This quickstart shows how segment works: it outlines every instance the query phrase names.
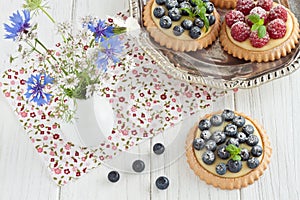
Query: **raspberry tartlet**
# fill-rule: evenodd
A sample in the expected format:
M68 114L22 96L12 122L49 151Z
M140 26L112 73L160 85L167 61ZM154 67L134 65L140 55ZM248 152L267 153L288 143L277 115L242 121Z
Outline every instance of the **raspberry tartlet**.
M295 48L298 43L299 36L299 25L297 19L290 10L279 4L275 3L271 0L260 0L256 1L250 0L238 0L237 3L236 9L226 13L224 22L223 22L220 35L220 41L225 51L226 51L236 57L254 62L267 62L275 60L285 56Z
M186 152L187 160L191 168L195 173L197 175L208 184L224 189L230 190L245 187L251 184L261 176L269 164L272 151L268 137L260 125L255 121L244 114L225 109L224 111L208 114L203 117L199 121L191 130L187 138L186 145Z
M200 0L192 0L188 1L182 0L150 0L144 8L143 16L144 24L151 37L162 46L178 51L194 51L205 48L213 43L218 37L220 29L220 17L213 4L207 0L204 1Z

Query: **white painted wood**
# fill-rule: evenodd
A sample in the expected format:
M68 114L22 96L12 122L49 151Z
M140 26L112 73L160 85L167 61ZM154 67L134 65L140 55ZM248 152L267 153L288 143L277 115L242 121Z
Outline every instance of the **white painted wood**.
M40 159L2 94L0 96L0 199L43 199L59 200L80 199L156 199L177 199L181 200L198 199L240 199L245 200L286 199L295 200L300 199L300 175L299 171L300 163L300 148L298 144L300 140L299 128L300 112L300 70L292 75L250 90L241 90L234 95L229 95L214 104L209 108L188 119L161 135L136 148L134 152L140 152L145 156L141 157L145 162L148 171L150 167L153 171L149 173L138 174L130 172L130 163L139 156L133 156L118 167L101 166L80 179L60 188L55 185L48 174L46 167ZM238 110L247 114L258 120L264 127L270 137L273 153L270 167L259 180L249 187L240 190L228 191L220 190L206 184L197 177L189 167L184 156L183 147L184 140L178 143L177 149L172 146L174 139L174 132L186 134L200 116L207 112L224 109L224 107ZM49 2L53 16L60 21L74 19L79 22L80 17L89 14L104 17L108 13L114 13L123 9L128 2L124 0L80 0L64 1L54 0ZM0 0L1 13L0 18L1 24L8 21L8 16L21 7L22 2L14 0L6 1ZM0 46L1 52L0 57L2 65L0 71L8 66L7 57L14 47L10 41L0 39ZM170 186L166 191L160 191L155 186L156 177L166 175L170 180ZM107 173L114 169L121 170L126 168L127 172L121 172L121 180L114 184L107 182ZM53 30L53 27L47 27L46 23L42 23L43 35L49 45L53 44L54 38L53 32L46 30ZM152 145L157 142L167 143L165 154L159 156L152 153ZM3 28L0 28L0 36L4 35ZM49 20L42 16L39 21Z
M236 94L236 108L252 116L263 125L269 136L273 150L270 167L259 181L255 184L242 190L241 195L242 199L299 199L300 188L298 179L300 178L299 167L300 162L299 157L300 146L298 144L300 137L298 131L299 127L300 97L299 83L300 71L297 71L289 77L281 79L251 90L243 90Z

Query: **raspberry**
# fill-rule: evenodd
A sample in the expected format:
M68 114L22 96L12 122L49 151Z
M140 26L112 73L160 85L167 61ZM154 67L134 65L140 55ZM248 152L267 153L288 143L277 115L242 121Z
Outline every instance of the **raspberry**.
M244 14L242 12L234 10L229 11L227 14L226 12L225 18L226 24L230 27L236 22L240 21L244 22L245 18Z
M257 7L253 8L250 12L249 15L256 15L254 14L260 15L258 16L262 19L263 17L264 21L264 24L268 23L267 22L267 13L263 8L259 7ZM246 20L249 26L251 26L254 24L248 19Z
M238 0L237 3L236 10L241 11L245 16L249 14L249 13L255 6L254 1L252 0Z
M231 28L231 34L233 38L237 41L242 42L244 41L249 37L250 33L250 28L246 23L242 22L239 21L239 22L234 23Z
M269 34L270 38L276 39L284 37L286 33L286 26L285 22L281 19L275 19L273 20L269 23L267 27L267 31Z
M270 11L273 5L273 0L258 0L257 6L259 6L266 10L266 11Z
M269 21L271 21L278 18L283 20L285 23L287 20L287 12L284 6L280 5L277 5L277 6L271 9L269 13Z
M262 38L259 38L258 36L258 32L256 31L252 31L250 34L249 40L253 47L260 48L267 44L270 39L269 35L266 31L266 35Z

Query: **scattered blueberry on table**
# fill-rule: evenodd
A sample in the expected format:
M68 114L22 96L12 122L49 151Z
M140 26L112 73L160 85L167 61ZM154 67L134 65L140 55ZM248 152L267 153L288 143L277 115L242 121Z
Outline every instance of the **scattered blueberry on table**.
M163 190L167 189L169 185L169 181L167 177L163 176L161 176L157 178L155 183L157 188L161 190Z
M143 171L144 171L145 167L145 163L141 160L135 160L132 164L132 168L135 172L139 172L139 173Z
M110 172L109 172L108 176L108 180L113 183L117 182L120 178L120 174L116 171L112 171Z
M153 147L153 152L158 155L162 154L165 150L165 149L164 145L160 143L156 143Z

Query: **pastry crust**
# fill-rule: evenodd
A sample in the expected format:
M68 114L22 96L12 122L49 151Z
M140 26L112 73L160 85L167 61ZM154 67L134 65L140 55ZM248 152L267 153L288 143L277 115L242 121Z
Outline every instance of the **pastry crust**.
M152 38L158 43L162 46L172 49L176 51L194 51L199 50L203 48L205 48L213 43L217 38L219 34L220 28L221 27L220 16L216 10L215 8L214 13L214 15L216 19L215 24L210 27L211 28L210 33L198 39L192 40L181 40L180 37L174 38L167 35L159 28L153 20L151 15L152 5L154 1L155 0L150 0L147 4L144 9L143 16L144 25Z
M234 8L236 7L237 1L235 0L210 0L215 6L216 7L229 9Z
M239 115L243 117L249 121L254 125L261 137L262 142L263 146L263 157L259 166L247 174L240 177L234 178L229 178L217 176L211 173L201 166L201 165L197 160L192 143L196 135L198 127L198 123L191 129L188 135L186 142L186 153L187 161L190 167L195 173L198 176L208 184L224 189L230 190L243 188L255 182L254 181L258 180L259 178L267 168L268 164L270 163L270 159L272 152L269 139L265 132L265 130L254 120L242 113L235 112L235 114ZM215 114L219 114L222 112L217 112L215 113L207 114L201 119L209 118Z
M266 62L273 61L280 58L285 56L289 53L295 48L299 41L298 40L300 36L299 33L299 24L296 17L295 16L289 9L286 9L291 17L292 22L293 26L292 31L289 37L282 43L274 48L264 51L254 51L243 48L233 43L229 37L228 33L226 29L227 26L225 22L223 22L220 35L220 41L225 51L235 57L246 60L246 61L257 62Z

